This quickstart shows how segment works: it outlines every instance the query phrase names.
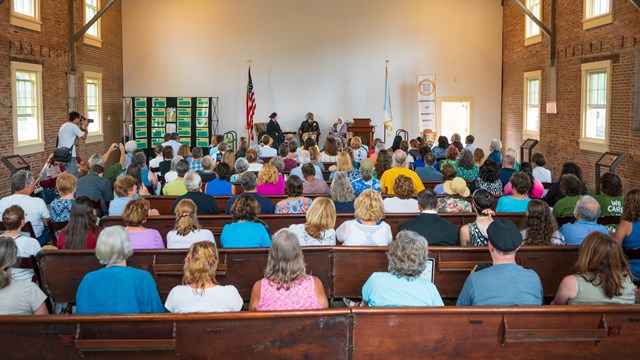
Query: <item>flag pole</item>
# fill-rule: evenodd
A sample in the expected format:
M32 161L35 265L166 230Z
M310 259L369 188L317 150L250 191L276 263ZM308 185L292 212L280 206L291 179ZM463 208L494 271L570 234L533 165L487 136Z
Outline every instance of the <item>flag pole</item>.
M247 140L250 147L251 145L251 129L249 128L247 128ZM252 60L250 59L248 59L247 62L249 72L248 72L247 77L247 81L248 83L249 74L252 62ZM246 123L246 120L245 121Z

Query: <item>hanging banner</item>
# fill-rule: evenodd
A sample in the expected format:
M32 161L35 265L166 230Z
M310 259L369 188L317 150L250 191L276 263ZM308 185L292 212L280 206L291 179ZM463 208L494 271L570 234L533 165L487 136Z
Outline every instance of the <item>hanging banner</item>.
M430 75L418 75L417 78L418 103L419 111L418 110L419 117L419 128L421 134L425 130L431 130L432 132L436 132L436 77L435 73Z

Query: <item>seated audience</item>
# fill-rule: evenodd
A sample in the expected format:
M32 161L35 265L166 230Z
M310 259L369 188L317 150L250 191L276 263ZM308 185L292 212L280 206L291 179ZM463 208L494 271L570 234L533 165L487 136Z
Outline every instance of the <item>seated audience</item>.
M420 156L419 147L420 145L418 140L416 139L411 139L408 143L408 147L407 154L413 158L415 164L415 160L417 160Z
M42 181L51 179L55 179L66 172L66 169L63 163L58 161L53 160L53 152L48 158L40 172L38 178L38 182L42 182Z
M246 137L240 137L239 142L238 149L236 153L236 159L241 158L245 158L246 156L246 152L249 148L249 142L248 142Z
M30 171L24 170L20 170L11 176L11 188L14 194L0 199L0 216L9 206L18 205L23 209L25 214L25 220L31 223L33 229L37 239L42 246L49 241L49 232L47 225L50 219L50 213L43 199L31 196L35 188L36 183Z
M154 174L146 166L146 155L142 152L137 152L132 155L131 163L126 171L126 175L130 175L135 178L138 186L138 195L148 195L157 193L158 182Z
M515 158L515 164L512 168L516 171L520 171L520 162L517 160L519 159L518 152L517 150L511 147L509 147L504 151L503 164L503 168L504 166L504 158L505 160L507 156L513 157L514 160Z
M165 308L172 313L232 312L240 311L243 305L243 301L236 288L232 285L219 285L215 277L219 261L218 252L214 243L207 241L201 241L191 244L184 261L184 272L182 284L174 287L170 292L165 303Z
M304 150L299 153L298 160L300 165L290 171L290 176L296 175L296 176L300 177L303 181L307 181L303 173L302 169L305 164L310 163L310 153L306 150ZM314 174L315 179L322 181L325 181L322 174L322 170L316 165L309 164L315 169Z
M348 152L342 152L337 158L337 164L335 167L335 170L332 171L328 180L333 181L336 172L343 172L348 174L349 181L353 181L357 180L360 176L359 170L354 168L352 159ZM333 165L330 169L334 168Z
M407 230L416 232L427 239L430 245L437 245L448 246L459 245L459 235L458 228L453 224L441 218L437 213L438 200L437 196L433 190L428 189L420 192L417 197L418 205L420 212L419 216L404 223L399 225L398 231Z
M297 236L301 246L335 246L336 242L336 234L334 229L336 220L336 210L333 202L329 199L325 197L316 197L313 202L306 215L306 220L305 224L291 224L288 229Z
M197 215L209 215L218 214L219 210L215 199L211 196L202 193L202 182L200 176L193 171L188 171L184 177L184 183L185 187L188 191L187 193L177 198L172 205L171 214L175 213L175 209L179 202L185 199L189 199L195 203L197 207Z
M336 239L346 246L387 246L392 240L392 235L390 226L382 220L385 215L381 194L373 190L365 190L362 194L357 197L354 204L355 210L354 214L355 220L348 220L341 224L336 231Z
M489 150L490 154L488 155L487 160L491 160L500 167L502 167L503 163L503 158L500 152L502 148L502 142L498 139L493 139L490 144Z
M640 248L640 189L635 189L628 192L625 197L625 207L620 223L615 231L614 238L624 249L636 249ZM631 271L635 279L640 279L640 258L633 258L630 261Z
M455 146L451 145L447 148L446 153L446 158L440 161L439 162L439 170L443 172L443 166L447 164L449 164L455 167L457 164L456 159L457 159L459 155L459 151L458 150Z
M312 199L302 196L303 190L303 182L298 176L294 175L287 180L285 187L285 193L287 198L278 202L275 207L275 214L302 214L307 212L312 203Z
M165 195L174 195L180 196L185 194L189 191L185 188L184 179L185 174L189 171L190 166L187 160L181 159L176 164L176 171L177 175L176 179L169 182L164 185L162 192Z
M330 189L326 182L317 178L317 167L309 163L305 163L307 164L302 165L302 174L304 177L303 190L303 194L330 194ZM292 174L289 176L298 176L293 174Z
M258 158L258 155L256 150L251 148L247 151L246 160L247 160L249 164L247 170L247 171L254 172L259 172L262 167L264 165L257 162Z
M376 143L374 139L374 148L367 153L371 153L368 158L371 162L374 167L375 167L379 154L380 151L383 151L388 155L385 144L383 143L381 139L377 138L378 142ZM389 167L387 168L390 168L391 161L389 161ZM391 160L390 158L389 156L389 160ZM430 147L429 150L430 152Z
M183 157L178 155L174 157L171 161L170 166L170 171L165 174L164 173L164 177L165 183L171 182L177 178L177 175L176 166L179 161L184 159Z
M198 208L195 202L190 199L182 199L175 208L175 212L176 216L174 225L174 229L167 234L167 248L172 248L185 249L200 241L206 241L214 243L215 247L215 241L213 233L207 229L202 229L199 224L197 216L198 212Z
M363 146L361 138L358 136L353 136L355 137L351 138L351 142L350 146L353 150L354 157L354 161L359 163L363 159L367 158L367 151L365 147Z
M304 256L296 235L286 229L282 229L273 235L273 242L270 248L266 267L264 273L264 278L256 282L252 290L249 306L249 311L296 310L319 309L328 308L328 300L322 283L317 277L307 274L304 260Z
M122 167L123 167L123 172L125 172L131 163L132 156L134 152L137 148L137 144L135 140L129 140L124 144L125 150L125 161Z
M337 171L330 187L331 200L334 202L337 213L351 213L355 212L354 203L356 197L347 174L341 171Z
M442 169L443 174L443 178L444 182L443 183L439 184L436 185L433 190L437 195L442 195L446 193L444 189L444 183L445 182L453 180L457 176L457 172L456 167L450 164L445 164Z
M622 216L624 209L624 199L622 195L622 181L618 175L608 172L601 176L601 182L600 184L601 194L595 196L596 199L601 206L602 216Z
M481 167L484 165L485 159L485 154L482 148L476 148L473 153L474 161L475 165L479 166L477 167Z
M580 198L576 204L574 212L575 222L564 224L560 229L561 234L564 236L566 245L580 245L586 236L593 231L599 231L606 234L608 231L606 227L597 223L597 220L600 215L600 207L597 201L592 197L588 195L585 195Z
M158 231L158 230L144 227L143 224L147 221L150 210L149 202L143 198L139 198L129 202L126 204L122 213L122 220L128 233L128 238L133 249L164 249L165 247L162 237Z
M422 181L416 173L406 167L406 153L401 150L396 150L393 155L393 167L390 169L385 171L380 179L382 187L382 193L394 195L393 187L396 178L400 175L404 175L412 180L415 194L425 189ZM378 159L380 161L380 154Z
M374 178L380 180L384 174L387 170L391 169L392 165L392 158L386 149L381 149L383 150L378 151L375 163L374 164L374 175L373 173Z
M192 159L192 154L188 146L189 145L183 144L179 147L178 151L178 155L188 162L191 163Z
M123 144L119 144L113 143L107 150L103 155L98 154L94 154L89 157L88 162L89 167L95 165L99 165L104 167L104 173L103 177L109 181L113 185L118 177L122 175L126 156L125 148ZM117 162L106 168L103 163L106 160L108 160L112 152L117 149L119 150L120 154L119 162Z
M582 176L582 172L579 166L572 162L568 162L563 164L562 170L559 179L561 179L564 175L568 174L572 174L576 176L583 184L582 195L588 195L587 187L583 185L585 184ZM552 184L544 198L544 199L549 205L553 208L558 200L565 196L560 189L560 181L559 181Z
M395 240L390 243L387 253L388 265L388 272L374 272L368 279L362 289L362 299L370 306L445 306L435 285L431 282L430 278L426 279L421 277L427 266L428 250L428 242L424 237L415 232L409 231L400 231L397 235Z
M225 163L229 165L230 169L231 172L235 172L235 163L236 159L234 150L232 149L228 149L223 153L220 164L221 163Z
M470 191L466 184L465 180L459 177L456 177L452 180L446 181L443 186L445 192L448 196L438 199L438 212L457 213L473 212L471 204L465 198L469 197Z
M311 146L304 147L304 143L300 150L298 148L297 142L294 140L292 140L287 143L286 142L287 148L287 154L283 157L293 160L297 162L298 155L299 151L303 150L310 150L311 147L315 147L315 142L312 137L309 141L308 138L304 142Z
M474 146L475 137L472 135L467 135L465 138L465 149L469 150L472 154L475 152L476 148L475 144Z
M105 268L86 274L79 286L76 295L76 314L129 314L152 313L163 313L164 309L159 296L156 284L151 274L147 271L127 266L127 259L133 255L133 249L126 230L120 226L112 226L103 230L98 238L96 249L96 257Z
M424 166L420 167L416 167L415 171L419 177L423 181L439 181L444 179L443 174L436 170L434 166L435 166L436 159L434 153L428 152L423 156L424 162Z
M202 158L201 164L203 169L199 174L203 183L207 184L217 178L216 172L214 170L216 164L214 160L209 156L207 155ZM237 170L237 163L236 168ZM248 168L248 162L247 165ZM246 172L246 167L245 170Z
M585 238L579 250L578 259L574 267L574 274L566 276L562 281L559 286L551 305L593 305L616 304L634 304L636 299L636 289L630 274L629 264L621 247L610 235L594 231Z
M476 188L480 189L484 189L488 191L494 195L499 195L503 194L503 188L502 184L500 180L500 168L495 162L491 161L485 161L481 167L480 167L477 185Z
M264 224L257 219L257 214L260 213L261 205L254 196L245 193L238 196L229 209L229 212L232 216L232 223L224 225L220 239L223 248L246 248L269 247L271 244L267 229Z
M499 198L496 209L496 212L526 212L528 204L531 200L528 195L531 188L531 178L525 172L515 172L511 177L512 189L513 195L506 195ZM510 160L505 156L505 164Z
M433 147L432 151L436 157L436 160L443 160L447 158L446 153L447 149L450 145L447 137L445 136L439 136L438 139L438 145Z
M560 185L560 190L565 196L559 199L553 207L553 213L554 217L571 216L573 215L577 201L582 197L583 184L575 175L569 174L561 176Z
M500 179L503 189L510 180L513 174L517 172L516 168L516 158L511 155L505 155L502 167L500 170Z
M322 151L319 158L320 162L331 163L337 163L337 157L339 154L339 148L338 141L334 138L327 138Z
M363 159L360 163L360 176L357 180L351 181L351 186L353 189L356 196L357 196L367 189L371 189L376 191L381 192L381 182L377 179L373 178L374 167L369 159Z
M257 180L256 175L252 172L247 172L241 177L240 182L241 186L243 190L243 194L250 195L256 199L260 206L260 210L259 210L261 214L273 214L275 211L275 207L270 199L263 197L256 192ZM238 197L238 194L229 199L227 204L226 213L229 214L232 206Z
M431 149L426 145L422 143L419 143L417 153L411 155L415 155L414 158L414 170L416 170L421 167L425 167L425 162L423 161L424 157L426 154L431 152Z
M64 222L69 220L69 214L74 198L76 187L76 177L70 174L61 174L56 181L56 189L60 197L53 200L50 205L50 209L51 221L56 222Z
M213 180L207 183L205 189L205 194L212 196L228 196L232 195L233 189L232 191L233 186L230 181L230 169L228 164L224 163L219 163L216 169L217 177Z
M223 162L225 162L230 165L228 161L223 161L224 156L227 151L228 149L229 151L229 146L226 142L222 142L217 145L218 151L215 156L216 160L218 163ZM255 150L259 149L259 145L257 145ZM235 160L235 159L236 158L232 159Z
M549 207L545 202L539 199L533 199L528 205L526 215L526 227L520 231L526 245L565 245L565 239L558 229L558 224Z
M22 208L17 205L12 205L3 212L2 217L2 222L5 228L6 229L2 235L3 237L13 239L17 248L17 257L27 257L34 256L42 249L38 240L22 234L21 230L25 223L25 214ZM20 280L31 281L34 275L34 271L30 269L21 269L15 268L12 272L13 280Z
M259 155L261 158L266 157L273 157L277 156L277 150L270 146L273 142L273 139L267 135L263 135L260 141L260 153Z
M551 171L544 167L547 163L546 159L544 155L540 153L534 153L531 158L532 163L533 167L532 173L535 179L540 181L542 183L552 183L552 178Z
M316 166L322 170L320 171L325 171L325 167L323 162L319 161L319 157L320 155L317 146L314 146L310 148L309 147L310 163ZM312 140L314 140L311 138L307 138Z
M478 189L473 193L472 202L472 207L476 214L476 219L475 221L462 226L460 229L460 245L465 246L488 246L488 239L487 230L489 225L494 221L492 217L495 213L491 208L493 204L493 196L489 191L482 189Z
M249 165L248 161L244 158L238 158L235 163L235 167L236 173L232 175L231 174L230 182L233 183L238 183L241 176L247 172L248 170Z
M393 187L394 197L388 197L383 200L384 208L385 213L419 213L418 202L413 196L415 195L413 181L409 178L403 175L399 175L395 180Z
M293 151L297 159L297 144L294 142L290 142L289 144L285 143L280 144L278 148L278 156L282 158L284 163L284 171L289 171L298 166L297 161L292 158L286 157L289 153L290 146L294 147Z
M98 220L95 215L92 201L87 197L83 196L75 199L71 208L70 216L68 224L60 232L57 238L57 242L56 246L60 249L95 249L99 235L103 228L98 225Z
M190 170L196 172L202 172L204 169L202 165L203 153L203 149L197 146L191 150L192 157L192 161L190 163Z
M216 157L220 151L219 147L221 146L219 145L225 144L224 141L224 136L222 135L212 135L211 140L211 142L209 150L209 154L212 158L216 159Z
M99 201L101 204L103 214L106 213L106 203L113 200L114 194L111 184L108 180L103 177L104 173L104 168L100 165L94 165L90 167L90 172L85 176L78 178L75 197L86 196L95 201Z
M31 279L24 280L20 280L13 278L12 272L19 269L12 269L17 262L18 247L12 238L5 236L0 236L0 315L45 315L49 314L45 301L47 297Z
M522 243L522 237L514 222L507 220L494 220L487 230L489 241L488 249L493 262L492 266L473 272L466 280L457 301L457 306L513 306L542 305L543 295L542 285L539 277L536 272L516 264L516 253Z
M159 170L159 166L160 162L164 161L163 154L163 149L164 149L162 145L158 145L154 146L154 153L155 157L149 160L149 168L151 169L155 169ZM158 171L153 174L157 176L161 174L159 171Z
M173 148L170 146L166 146L163 148L162 155L164 160L160 162L159 162L158 166L160 170L161 175L164 176L171 170L171 163L174 157Z
M138 197L136 180L130 176L125 176L117 180L114 185L114 192L116 196L110 203L109 208L109 216L121 216L124 208L127 203L137 197Z
M543 197L544 191L544 187L542 183L533 176L532 171L531 164L528 162L522 162L520 166L520 171L526 173L530 178L532 185L532 187L528 195L532 199L538 199ZM512 186L511 182L506 184L504 190L504 194L511 195L513 194L512 190Z
M274 165L270 163L265 163L258 174L258 184L256 189L258 194L265 195L284 195L285 182L283 176L280 176L280 174Z

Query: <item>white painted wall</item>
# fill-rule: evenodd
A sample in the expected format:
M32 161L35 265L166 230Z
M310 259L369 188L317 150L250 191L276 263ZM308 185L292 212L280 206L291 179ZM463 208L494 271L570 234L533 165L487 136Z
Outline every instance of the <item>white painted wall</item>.
M219 118L221 131L234 130L245 135L244 124L247 59L253 59L252 73L257 101L256 122L267 121L270 112L277 111L283 129L297 129L306 112L313 111L323 127L329 127L337 118L370 117L378 127L375 135L382 138L385 60L390 60L390 88L395 128L405 128L413 137L418 132L418 113L415 75L433 73L437 74L437 95L444 97L472 96L476 100L474 110L476 143L486 149L490 139L500 135L502 10L499 0L229 0L123 0L124 96L220 96Z

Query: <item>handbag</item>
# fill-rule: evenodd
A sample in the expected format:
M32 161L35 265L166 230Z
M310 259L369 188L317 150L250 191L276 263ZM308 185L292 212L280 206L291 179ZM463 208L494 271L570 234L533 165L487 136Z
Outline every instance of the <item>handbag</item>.
M67 163L71 162L72 158L72 150L75 145L75 144L70 147L72 148L62 147L58 147L59 139L59 137L57 137L56 142L56 147L53 152L53 160L58 162Z

